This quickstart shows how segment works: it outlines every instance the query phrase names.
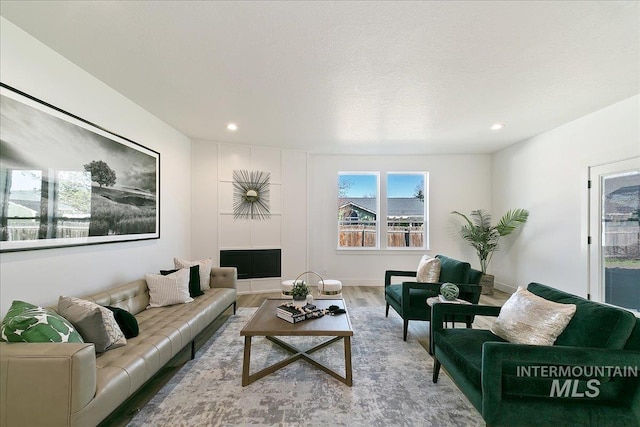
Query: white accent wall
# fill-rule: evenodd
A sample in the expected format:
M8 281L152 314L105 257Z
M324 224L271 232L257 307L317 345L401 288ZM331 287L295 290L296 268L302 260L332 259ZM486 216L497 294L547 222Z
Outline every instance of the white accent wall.
M214 265L219 265L219 251L241 249L282 249L282 278L294 278L307 269L307 156L305 152L205 141L194 141L192 161L193 203L192 250L194 258L214 257ZM270 174L270 218L265 220L235 219L233 213L233 170L264 171ZM261 278L238 281L238 292L243 293L280 290L281 278Z
M494 154L493 159L492 181L493 207L495 213L502 213L514 208L527 208L530 212L530 219L516 239L511 239L494 258L492 265L497 280L514 287L532 282L539 282L585 297L588 291L587 236L587 215L588 207L587 190L588 168L640 155L640 95L636 95L518 144L513 145Z
M339 171L378 171L382 172L397 171L425 171L429 173L428 199L429 205L429 255L442 254L470 262L474 268L480 268L475 253L458 236L459 223L450 212L455 210L467 213L475 209L491 209L491 155L378 156L310 155L309 180L309 267L327 278L341 280L344 285L383 285L385 270L416 270L424 250L400 249L379 251L351 250L338 250L337 196ZM381 182L383 195L385 182Z
M13 299L18 299L45 306L56 305L59 295L80 296L143 277L145 273L157 273L160 268L171 268L173 256L190 258L191 208L191 144L189 139L118 93L3 18L0 18L0 78L4 83L159 152L161 156L161 231L159 240L40 250L0 254L0 317L5 315Z

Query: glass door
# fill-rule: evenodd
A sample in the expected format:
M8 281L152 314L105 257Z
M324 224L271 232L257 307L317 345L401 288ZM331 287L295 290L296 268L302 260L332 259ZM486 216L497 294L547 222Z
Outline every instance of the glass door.
M591 246L589 250L590 292L594 300L627 308L640 313L640 156L633 159L590 168L590 213L589 217Z

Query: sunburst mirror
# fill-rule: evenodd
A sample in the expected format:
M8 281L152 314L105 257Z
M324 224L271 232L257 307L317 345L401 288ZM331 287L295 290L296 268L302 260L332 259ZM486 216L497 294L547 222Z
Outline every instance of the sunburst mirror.
M269 201L269 193L270 173L259 171L233 170L233 203L234 219L251 219L264 220L270 218Z

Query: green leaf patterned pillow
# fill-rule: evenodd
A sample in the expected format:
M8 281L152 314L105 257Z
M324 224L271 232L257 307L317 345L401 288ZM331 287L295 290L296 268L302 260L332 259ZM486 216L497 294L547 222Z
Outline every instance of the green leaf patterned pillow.
M70 322L63 317L50 310L21 301L15 300L12 304L4 319L0 328L0 340L11 342L69 342L84 343L83 339Z

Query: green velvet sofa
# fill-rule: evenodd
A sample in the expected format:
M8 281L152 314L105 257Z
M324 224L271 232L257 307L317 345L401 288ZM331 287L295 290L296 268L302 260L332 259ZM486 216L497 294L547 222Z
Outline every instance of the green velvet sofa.
M480 298L481 288L479 284L482 274L479 270L472 269L469 263L461 261L441 255L435 255L440 261L441 269L438 283L428 283L408 281L397 284L391 284L394 277L412 277L415 281L417 272L411 271L387 270L385 274L385 290L386 312L387 317L391 306L403 319L403 340L407 339L408 324L410 320L430 321L431 317L431 309L426 303L427 299L438 295L442 283L448 282L458 285L460 292L458 298L477 304ZM474 316L455 316L449 318L448 321L463 322L470 327Z
M440 366L444 367L451 378L481 414L488 426L520 426L543 425L566 426L640 426L640 320L629 311L593 302L538 283L530 283L527 289L536 295L555 302L576 304L577 308L571 321L552 346L537 346L508 343L487 330L471 329L446 329L442 324L448 313L499 316L500 307L473 305L436 304L433 308L432 323L435 362L433 380L437 382Z

